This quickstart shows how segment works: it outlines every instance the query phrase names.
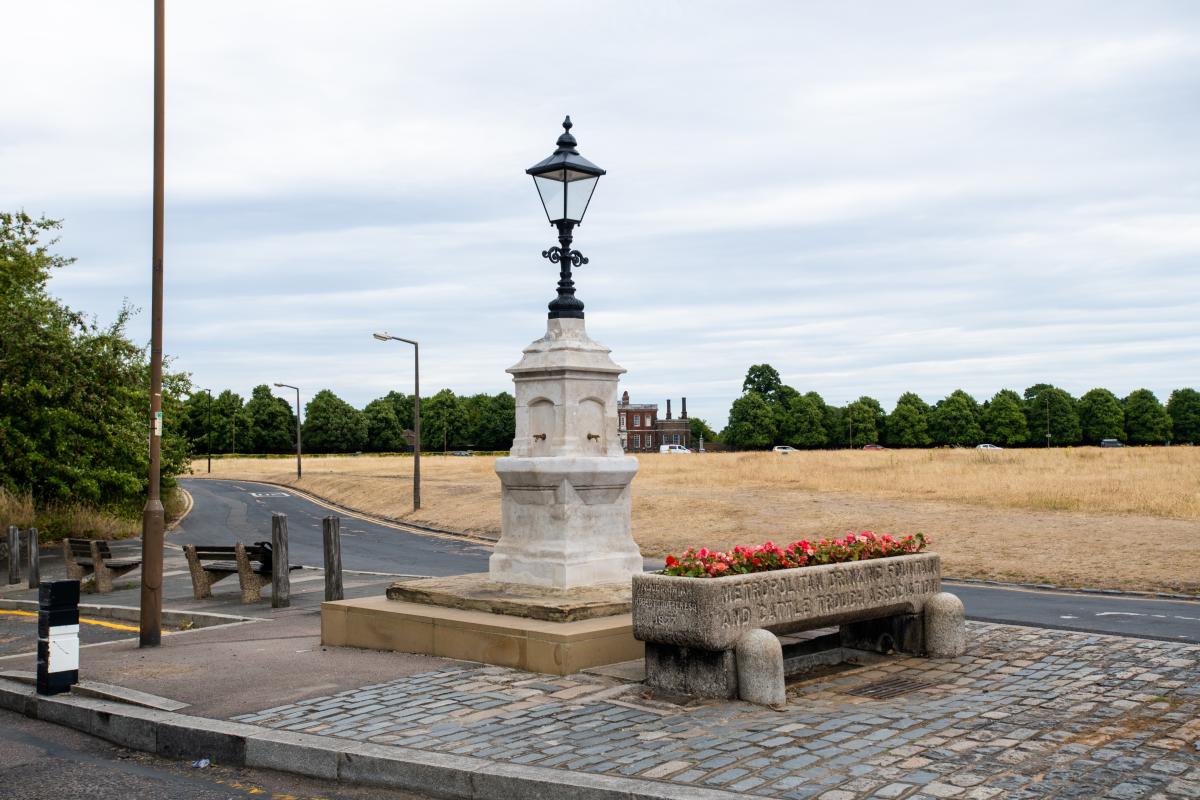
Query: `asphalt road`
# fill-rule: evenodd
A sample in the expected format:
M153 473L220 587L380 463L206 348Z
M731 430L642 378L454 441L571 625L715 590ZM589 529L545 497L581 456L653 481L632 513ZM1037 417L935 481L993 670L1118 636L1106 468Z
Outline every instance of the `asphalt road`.
M947 582L945 587L962 598L969 618L976 620L1200 643L1200 602L1038 590ZM271 512L277 511L288 514L290 561L316 567L322 566L321 518L336 513L280 488L251 482L189 479L181 482L194 498L194 508L168 540L175 543L202 543L213 544L269 540ZM461 539L437 538L342 515L343 568L393 574L442 575L487 571L488 547ZM661 564L648 560L648 569Z
M250 797L289 798L293 800L367 800L371 797L392 800L425 800L424 796L370 787L351 787L264 770L230 768L217 764L198 769L186 761L174 761L118 747L65 727L26 718L6 710L0 710L0 797L24 800L128 800L132 798L177 798L183 800L225 800Z
M332 515L341 516L342 569L403 575L439 576L488 571L489 548L466 540L410 533L398 528L356 518L321 506L278 487L242 481L190 480L180 482L193 497L194 507L167 540L174 544L207 544L211 545L270 541L272 512L287 514L289 555L290 563L323 567L322 518Z

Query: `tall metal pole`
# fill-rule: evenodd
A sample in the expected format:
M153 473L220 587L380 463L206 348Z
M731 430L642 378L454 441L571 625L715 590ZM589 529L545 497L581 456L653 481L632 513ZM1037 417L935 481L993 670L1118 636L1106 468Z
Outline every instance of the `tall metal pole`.
M142 580L140 596L139 643L141 647L158 647L161 641L163 550L165 515L160 496L160 465L162 424L163 288L164 133L165 67L165 0L154 0L154 92L153 159L152 260L152 324L149 447L149 477L148 498L143 511L142 542Z
M210 390L205 390L209 397L209 402L206 407L206 438L208 454L207 457L207 472L211 474L211 464L212 452L211 435L212 431L211 426L211 411L213 402L213 398Z
M421 506L420 491L420 483L421 479L420 470L421 439L420 404L419 371L419 345L417 341L394 336L386 332L375 332L372 336L378 341L399 341L414 345L414 462L413 503L414 511L419 510Z
M300 391L299 387L287 384L276 382L274 385L278 388L290 388L295 390L296 394L296 445L297 467L297 481L301 478L302 472L301 451L302 453L301 434L300 411Z
M414 347L414 431L415 435L413 501L414 511L419 510L421 506L420 484L421 480L420 468L421 440L420 401L419 378L419 344L415 341L411 341Z
M302 465L301 424L300 417L301 413L300 404L300 390L296 387L296 443L297 465L297 479L300 480L302 473Z

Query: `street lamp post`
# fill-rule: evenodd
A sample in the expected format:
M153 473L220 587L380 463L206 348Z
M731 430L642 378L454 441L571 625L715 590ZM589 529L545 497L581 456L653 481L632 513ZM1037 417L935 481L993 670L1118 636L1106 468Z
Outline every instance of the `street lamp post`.
M301 435L300 412L300 391L298 387L276 382L274 385L279 388L290 388L295 390L296 394L296 445L297 467L297 480L301 479L302 471L302 456Z
M161 644L162 586L165 515L160 495L162 414L163 320L163 241L165 121L165 0L155 0L154 9L153 144L152 223L152 294L148 495L142 518L142 574L139 609L139 647L156 647Z
M419 381L419 345L417 341L401 337L393 336L385 331L373 333L373 337L380 341L394 340L410 344L414 347L414 459L413 482L413 511L421 509L421 502L420 485L421 481L420 468L421 444L420 398Z
M560 277L557 288L559 294L549 305L549 319L584 318L584 304L576 298L571 269L588 263L588 259L577 250L571 250L574 225L581 224L598 180L606 171L581 156L576 148L578 142L570 132L573 125L568 115L562 124L564 132L558 139L553 154L525 171L533 178L549 222L557 228L560 246L543 251L541 256L560 265Z
M206 437L207 459L207 472L211 474L211 460L212 454L211 435L212 431L211 426L211 411L213 403L213 397L210 389L201 389L209 396L209 401L206 405Z

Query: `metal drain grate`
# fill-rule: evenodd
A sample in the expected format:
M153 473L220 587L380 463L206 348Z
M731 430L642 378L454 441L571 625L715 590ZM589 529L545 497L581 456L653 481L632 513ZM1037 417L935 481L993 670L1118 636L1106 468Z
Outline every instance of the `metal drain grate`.
M890 678L843 691L848 694L876 699L887 699L934 686L930 682L905 678Z

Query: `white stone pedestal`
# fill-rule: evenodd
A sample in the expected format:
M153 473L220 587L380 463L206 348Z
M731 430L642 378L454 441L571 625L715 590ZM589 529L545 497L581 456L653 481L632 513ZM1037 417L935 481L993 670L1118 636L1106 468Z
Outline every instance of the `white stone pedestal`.
M581 319L549 319L546 335L526 348L521 362L508 370L514 377L516 401L516 432L511 457L496 460L496 470L502 485L502 534L489 563L490 580L565 589L592 584L626 582L643 567L640 552L632 538L630 484L637 470L637 460L623 454L617 432L617 382L624 370L611 360L608 349L588 338Z

